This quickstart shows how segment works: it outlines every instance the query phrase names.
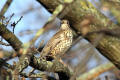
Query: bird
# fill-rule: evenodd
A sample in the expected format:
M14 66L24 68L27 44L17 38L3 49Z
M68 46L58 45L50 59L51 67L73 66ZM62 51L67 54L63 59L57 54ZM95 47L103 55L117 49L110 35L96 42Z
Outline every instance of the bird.
M72 45L73 37L72 29L70 28L69 21L67 20L63 20L62 19L60 28L55 35L52 35L54 36L50 39L42 50L40 56L40 58L44 58L49 61L53 60L54 59L58 59L59 57L59 60L71 46Z

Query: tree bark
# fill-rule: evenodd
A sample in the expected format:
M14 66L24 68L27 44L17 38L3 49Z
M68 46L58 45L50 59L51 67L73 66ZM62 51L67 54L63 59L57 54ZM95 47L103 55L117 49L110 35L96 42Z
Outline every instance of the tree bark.
M116 28L119 26L111 22L111 24L109 24L110 20L101 13L95 8L94 7L91 3L85 0L74 0L73 4L67 7L70 9L67 15L64 16L64 18L69 20L70 24L76 31L80 33L81 31L81 23L86 17L87 16L91 15L94 19L89 26L90 26L90 30L88 31L93 31L102 29L107 28L109 29ZM119 52L120 48L120 39L114 38L115 37L105 36L99 43L97 47L96 47L103 56L104 56L113 63L116 67L120 69L120 50ZM52 13L57 6L63 2L62 0L36 0L40 3L50 12ZM90 35L92 36L87 36L87 40L92 41L99 35Z
M72 75L72 71L70 71L68 67L63 64L59 61L56 60L52 62L51 61L47 61L43 59L39 58L37 58L33 55L35 52L36 51L31 49L31 51L29 53L25 54L21 53L24 51L20 51L23 49L23 43L9 30L4 26L6 25L0 24L0 34L10 45L17 53L18 56L19 54L20 58L20 59L16 66L16 71L14 71L14 75L15 77L19 75L17 74L19 74L29 65L36 69L40 70L41 71L48 71L58 73L60 80L66 80L70 79L71 75ZM0 59L0 67L4 66L3 65L8 67L9 69L10 67L11 66L7 64L4 59Z

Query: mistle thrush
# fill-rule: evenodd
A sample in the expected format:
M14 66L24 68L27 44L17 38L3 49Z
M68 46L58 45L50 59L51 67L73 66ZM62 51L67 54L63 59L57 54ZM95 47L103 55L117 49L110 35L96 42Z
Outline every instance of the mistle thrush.
M62 20L61 22L61 26L59 31L50 39L43 49L40 55L41 58L52 57L52 60L54 58L58 58L59 56L59 58L69 49L72 44L73 37L72 30L70 28L69 22L66 20Z

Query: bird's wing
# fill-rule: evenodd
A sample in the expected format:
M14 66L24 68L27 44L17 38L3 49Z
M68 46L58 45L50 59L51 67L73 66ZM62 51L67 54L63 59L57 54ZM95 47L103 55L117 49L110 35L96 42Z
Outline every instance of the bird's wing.
M62 31L58 31L48 42L43 49L41 53L40 57L45 57L45 56L49 54L47 53L51 53L50 52L57 44L61 42L61 38L60 34L64 32Z

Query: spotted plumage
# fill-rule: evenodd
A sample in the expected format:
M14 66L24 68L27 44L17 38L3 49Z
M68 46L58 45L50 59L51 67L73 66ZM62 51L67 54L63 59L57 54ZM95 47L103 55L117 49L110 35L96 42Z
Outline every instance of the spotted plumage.
M43 49L40 56L42 57L40 58L43 58L47 56L50 56L54 58L57 57L57 58L62 56L70 47L72 43L73 36L72 31L70 28L69 24L67 20L62 20L61 22L61 26L59 31L50 39Z

